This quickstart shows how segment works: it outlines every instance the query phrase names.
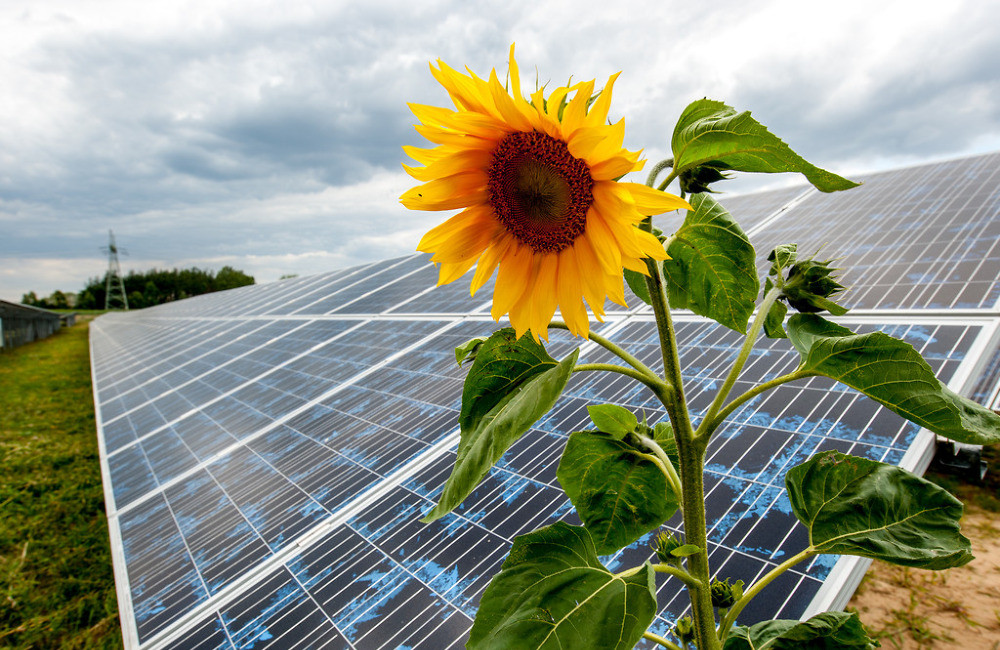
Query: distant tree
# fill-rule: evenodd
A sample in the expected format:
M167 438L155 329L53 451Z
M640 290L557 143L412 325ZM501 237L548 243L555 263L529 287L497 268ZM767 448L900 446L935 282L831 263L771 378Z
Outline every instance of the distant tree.
M99 309L98 304L96 299L92 292L88 289L86 289L77 295L77 309Z
M298 274L297 274L291 273L293 274L284 274L279 277L279 280L293 279L298 277Z
M216 273L196 268L163 270L157 269L142 272L130 271L123 279L130 308L143 308L206 293L234 288L256 283L253 277L230 266L225 266ZM79 309L98 309L103 307L105 300L105 278L90 278L82 291L75 295L68 295L58 290L47 299L39 299L34 291L23 295L22 303L40 307L57 308L75 307Z
M46 301L48 309L67 309L70 307L67 295L63 291L55 290Z
M254 278L246 274L227 265L221 268L214 278L214 291L225 290L255 284Z

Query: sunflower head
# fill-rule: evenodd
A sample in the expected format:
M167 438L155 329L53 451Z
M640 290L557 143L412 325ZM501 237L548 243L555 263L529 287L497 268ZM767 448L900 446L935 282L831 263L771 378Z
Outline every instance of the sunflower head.
M470 291L473 295L496 271L497 275L491 313L495 320L507 313L519 337L529 330L534 338L547 338L547 329L557 307L572 333L585 337L590 329L587 308L601 321L606 299L625 305L622 274L625 268L647 274L644 258L666 259L666 252L653 235L636 227L647 216L690 205L676 196L617 179L644 166L637 153L623 149L624 123L607 124L611 92L617 73L596 96L593 80L553 89L546 98L541 89L524 98L512 45L509 58L509 92L493 69L486 80L469 71L461 73L440 62L430 70L450 95L455 109L410 104L420 122L415 129L436 146L429 148L403 147L420 166L403 166L421 184L403 194L400 201L411 210L462 210L424 235L417 248L440 265L439 285L451 282L476 265Z

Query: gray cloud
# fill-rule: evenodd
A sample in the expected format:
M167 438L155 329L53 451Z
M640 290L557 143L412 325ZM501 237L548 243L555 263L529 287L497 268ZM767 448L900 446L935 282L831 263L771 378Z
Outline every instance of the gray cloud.
M261 271L260 279L406 253L441 215L406 212L396 200L409 183L400 171L403 144L421 144L405 102L444 105L447 97L428 72L427 62L437 59L484 74L493 66L503 75L509 43L515 40L525 82L563 83L569 78L603 80L620 69L613 112L627 118L627 147L644 148L649 159L665 156L673 121L688 101L707 95L748 110L806 157L834 171L959 154L1000 139L1000 90L993 62L1000 59L1000 43L981 26L1000 23L1000 8L972 1L925 17L913 3L843 4L717 2L708 10L674 3L454 2L339 3L331 8L273 3L207 4L189 17L157 5L148 18L127 3L113 16L92 15L87 8L45 0L9 10L21 32L12 33L6 77L15 80L0 95L0 151L0 297L17 299L24 290L77 289L86 277L71 275L71 267L47 262L44 287L32 279L29 260L92 259L112 227L132 254L125 264L138 268L215 260ZM725 189L740 192L762 183L740 180Z

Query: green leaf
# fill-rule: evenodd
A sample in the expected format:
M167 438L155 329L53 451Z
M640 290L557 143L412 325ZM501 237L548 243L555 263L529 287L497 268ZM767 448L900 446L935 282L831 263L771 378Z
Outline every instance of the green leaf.
M867 557L905 566L927 569L941 569L964 565L973 559L969 541L958 530L963 508L961 502L944 489L898 467L829 450L788 471L786 485L794 514L809 528L810 543L818 552Z
M769 338L775 339L780 338L787 338L788 336L784 329L783 324L787 311L787 306L779 300L776 300L771 306L765 319L764 326L765 335Z
M936 378L930 367L910 345L880 332L857 334L813 314L797 314L789 318L787 325L789 337L802 356L801 368L814 374L827 376L861 392L905 418L947 438L971 444L994 444L1000 442L1000 416L993 412L951 391Z
M591 419L599 431L610 435L617 440L621 440L626 435L635 431L638 426L638 420L632 412L620 406L609 404L602 405L589 405L587 409Z
M784 278L784 270L790 267L795 263L797 256L797 243L791 243L778 246L770 252L767 258L772 264L769 270L769 275L774 275L782 279Z
M629 287L638 298L648 305L650 305L651 301L646 281L646 276L638 272L628 269L624 269L624 278Z
M472 492L493 465L499 460L509 447L555 404L571 374L580 350L574 350L566 359L540 372L532 374L529 379L513 385L509 382L499 382L510 391L482 416L470 417L463 423L455 466L444 487L438 505L420 521L431 522L452 511ZM477 357L474 367L484 358L487 342ZM492 396L479 394L478 402L485 402ZM467 397L463 394L463 414ZM468 423L472 424L471 428L465 428Z
M849 189L859 184L810 164L753 118L749 112L741 113L721 102L703 99L691 103L682 114L674 130L671 146L674 156L674 169L677 174L696 171L701 166L709 166L718 171L730 170L767 173L800 172L820 191L829 192Z
M700 552L701 548L699 546L692 544L683 544L670 552L671 555L680 558L690 557Z
M482 345L487 339L487 337L474 338L455 348L455 352L457 364L461 366L464 361L474 362L477 354Z
M759 287L754 250L746 235L725 209L708 194L699 194L691 197L692 211L688 211L685 222L675 234L667 250L671 258L663 263L671 306L690 309L740 333L746 333L747 322L755 306L755 300Z
M513 328L504 328L493 333L477 350L475 360L465 380L459 422L463 434L476 428L481 419L517 387L532 377L555 367L557 362L545 351L544 347L527 335L518 339Z
M583 431L571 434L557 470L557 477L591 535L599 554L610 554L630 544L646 533L660 526L677 510L679 502L659 465L647 458L652 452L637 449L627 443L600 432Z
M469 638L469 649L624 650L633 648L651 623L656 612L654 572L648 563L632 571L617 575L611 573L600 563L590 536L585 529L559 522L515 539L510 554L484 593Z
M762 622L750 627L741 626L733 629L725 642L723 650L868 650L880 646L877 642L869 638L856 613L836 612L824 612L803 622L794 620L775 620Z

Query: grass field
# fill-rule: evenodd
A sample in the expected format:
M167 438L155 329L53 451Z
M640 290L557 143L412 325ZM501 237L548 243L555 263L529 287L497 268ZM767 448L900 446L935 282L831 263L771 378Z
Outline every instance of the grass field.
M89 364L87 323L80 323L49 338L0 353L0 521L0 648L118 648L122 646L112 571L95 430Z

